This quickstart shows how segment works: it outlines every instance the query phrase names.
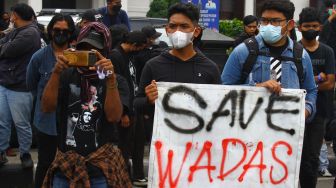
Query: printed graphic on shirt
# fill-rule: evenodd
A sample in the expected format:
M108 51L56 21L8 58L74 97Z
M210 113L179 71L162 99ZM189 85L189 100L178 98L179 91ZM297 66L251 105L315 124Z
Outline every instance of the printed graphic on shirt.
M70 84L71 95L68 108L67 126L66 145L72 147L79 149L86 149L90 150L98 147L97 138L97 126L100 120L101 110L102 112L102 106L98 96L98 91L96 87L92 85L89 88L89 100L83 103L80 99L80 88L75 85ZM74 102L72 102L71 99L78 99Z

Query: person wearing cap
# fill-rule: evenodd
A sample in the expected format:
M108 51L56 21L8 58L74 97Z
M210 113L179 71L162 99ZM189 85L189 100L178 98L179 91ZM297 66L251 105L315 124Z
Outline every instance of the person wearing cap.
M128 27L128 30L131 30L128 16L126 12L120 8L122 7L121 0L106 0L107 4L107 6L100 8L97 10L100 15L101 13L102 18L102 22L109 28L114 25L117 25L122 24Z
M125 160L127 162L129 161L131 150L131 134L132 126L134 122L134 117L133 100L135 95L137 91L137 87L136 76L137 75L135 65L136 63L133 58L135 54L144 48L147 42L145 34L140 31L133 31L125 35L120 45L111 51L110 56L115 68L114 71L124 77L127 81L130 92L129 103L130 109L124 109L122 117L120 122L117 127L118 132L119 136L118 145L122 152Z
M127 188L132 188L131 183L126 168L126 166L119 149L111 144L111 136L113 132L113 123L119 122L124 108L128 107L128 89L126 81L114 72L114 67L111 60L105 58L108 54L111 44L111 40L109 31L102 23L92 22L82 29L78 39L76 50L87 51L91 51L96 54L97 62L91 67L69 67L67 58L63 55L58 55L56 64L52 72L41 99L41 108L44 113L52 113L57 111L56 115L58 130L58 149L55 158L48 171L43 183L43 188L56 187L87 187L96 188L100 187Z
M34 124L36 128L36 134L38 142L38 161L35 176L35 188L40 188L41 187L46 173L55 156L57 147L56 113L43 113L41 110L41 97L46 84L49 79L56 62L56 56L59 54L63 54L63 50L65 50L69 47L70 37L74 31L74 23L72 18L68 15L56 14L51 20L47 27L48 36L51 40L50 44L36 52L32 57L27 68L27 86L36 96L34 119Z

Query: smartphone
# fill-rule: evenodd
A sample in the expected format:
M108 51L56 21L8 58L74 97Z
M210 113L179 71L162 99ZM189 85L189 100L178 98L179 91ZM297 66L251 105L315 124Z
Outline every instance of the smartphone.
M64 56L67 58L69 62L68 63L69 66L78 67L90 67L94 66L97 61L97 57L95 52L91 51L74 51L66 50L64 51L63 52Z

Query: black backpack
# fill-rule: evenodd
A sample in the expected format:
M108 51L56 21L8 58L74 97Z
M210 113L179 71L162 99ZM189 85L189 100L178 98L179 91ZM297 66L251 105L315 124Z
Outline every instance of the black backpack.
M240 81L241 84L244 84L254 65L256 61L258 56L264 56L271 57L271 56L268 52L260 51L259 50L258 42L256 41L255 37L252 37L245 40L244 43L247 47L249 51L249 54L243 66L242 73ZM303 68L302 61L303 47L302 45L294 41L293 53L293 57L288 57L284 56L276 57L279 59L285 61L293 61L297 69L297 74L299 79L300 87L301 88L304 79L303 76Z

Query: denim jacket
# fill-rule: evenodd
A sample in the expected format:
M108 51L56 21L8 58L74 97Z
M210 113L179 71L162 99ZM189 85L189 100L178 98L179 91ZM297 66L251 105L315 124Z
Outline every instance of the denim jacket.
M242 43L234 49L229 58L225 66L221 76L222 84L229 85L235 85L239 84L243 66L246 60L249 53L246 45ZM313 117L316 111L316 106L317 88L314 79L312 66L310 58L308 53L304 49L302 58L303 72L304 79L302 84L301 89L305 89L307 93L306 98L306 103L305 107L310 114L309 118L307 119L308 123ZM252 70L247 79L245 84L253 86L257 83L261 83L270 80L270 57L262 56L258 56L255 64L252 69ZM282 67L281 84L282 88L299 89L300 87L299 79L297 73L297 69L294 62L288 61L282 61ZM282 56L293 57L293 41L288 37L289 42L287 48L282 52ZM269 52L269 50L262 39L261 35L255 36L259 46L259 51L264 51Z
M57 135L56 124L56 113L43 113L41 110L41 98L45 87L50 77L55 64L56 64L56 59L52 48L50 43L49 45L41 49L34 54L31 59L28 66L27 71L27 85L28 89L32 91L36 98L34 117L34 124L39 131L49 135Z

